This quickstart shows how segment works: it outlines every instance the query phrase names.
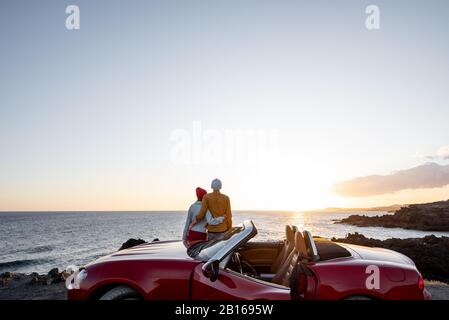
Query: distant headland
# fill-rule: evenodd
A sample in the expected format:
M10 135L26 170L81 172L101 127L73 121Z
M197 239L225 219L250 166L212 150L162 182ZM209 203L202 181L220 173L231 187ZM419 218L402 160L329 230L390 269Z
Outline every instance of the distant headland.
M433 231L449 231L449 200L436 202L403 206L392 214L371 216L371 217L364 215L352 215L346 218L334 222L353 225L361 227L373 227L396 228L412 229L416 230Z

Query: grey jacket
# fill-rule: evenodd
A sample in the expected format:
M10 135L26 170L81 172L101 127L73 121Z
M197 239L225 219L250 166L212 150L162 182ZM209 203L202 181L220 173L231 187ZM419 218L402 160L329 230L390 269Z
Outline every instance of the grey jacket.
M204 219L196 223L192 228L193 231L201 232L206 233L206 224L215 225L222 223L225 217L221 216L216 218L215 219L209 211L207 211ZM201 201L197 201L191 205L188 211L182 239L187 240L188 229L193 220L200 210L202 203Z

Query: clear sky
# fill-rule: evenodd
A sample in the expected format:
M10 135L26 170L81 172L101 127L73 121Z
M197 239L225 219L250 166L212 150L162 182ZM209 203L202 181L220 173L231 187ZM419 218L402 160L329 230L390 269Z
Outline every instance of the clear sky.
M141 1L0 1L0 210L158 210L185 209L193 200L196 185L208 188L212 179L218 176L223 182L223 192L229 195L234 209L267 209L298 210L335 206L359 207L449 199L449 121L449 1ZM380 30L367 30L365 7L375 3L380 9ZM72 4L80 7L80 30L67 30L65 7ZM373 176L376 180L376 188L366 188ZM393 188L380 187L393 182Z

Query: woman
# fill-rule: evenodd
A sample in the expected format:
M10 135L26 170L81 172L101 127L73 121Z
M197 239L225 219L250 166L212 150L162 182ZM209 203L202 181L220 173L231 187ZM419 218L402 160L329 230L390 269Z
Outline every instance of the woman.
M207 232L206 225L217 225L222 223L225 217L221 216L216 218L212 217L211 213L208 211L206 212L205 217L193 225L192 223L200 210L202 205L202 201L203 197L207 194L207 191L199 187L196 190L197 201L190 206L188 212L184 229L183 234L183 243L187 246L193 241L207 241Z

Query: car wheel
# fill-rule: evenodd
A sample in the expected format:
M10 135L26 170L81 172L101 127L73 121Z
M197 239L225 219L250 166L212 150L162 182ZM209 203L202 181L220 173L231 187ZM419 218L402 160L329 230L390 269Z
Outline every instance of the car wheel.
M100 300L140 300L141 298L137 292L133 289L127 286L117 286L108 291L102 296L101 296Z
M354 295L352 296L347 297L343 300L373 300L373 299L367 296L359 295Z

